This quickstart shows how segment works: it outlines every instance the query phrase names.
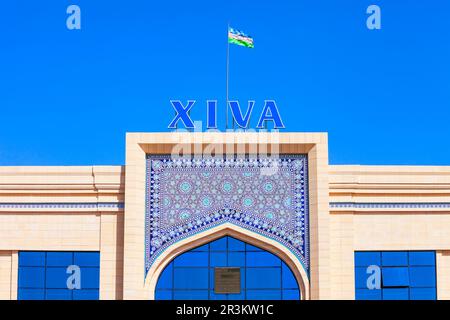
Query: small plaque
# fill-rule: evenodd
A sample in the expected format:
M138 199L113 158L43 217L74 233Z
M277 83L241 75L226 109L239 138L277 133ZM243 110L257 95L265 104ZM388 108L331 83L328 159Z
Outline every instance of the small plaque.
M215 293L220 294L225 294L229 293L234 294L239 294L241 289L240 280L241 279L240 272L241 274L240 268L230 267L232 268L222 267L215 267Z

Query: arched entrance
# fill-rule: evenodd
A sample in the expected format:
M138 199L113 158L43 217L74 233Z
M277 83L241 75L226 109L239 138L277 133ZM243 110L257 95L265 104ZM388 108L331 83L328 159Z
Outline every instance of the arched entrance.
M155 300L184 300L188 299L197 300L300 300L299 286L291 269L277 256L265 250L230 236L225 236L185 252L173 259L165 268L158 279L155 291ZM216 287L221 280L220 276L224 272L233 272L232 277L228 276L225 281L232 284L233 288L223 291L224 288Z
M169 247L160 255L156 259L149 271L145 281L145 290L147 293L147 298L152 300L156 298L156 291L158 281L166 269L176 258L184 253L213 242L225 236L231 237L263 250L274 255L280 259L282 264L284 263L291 271L298 285L299 293L299 298L303 300L308 300L310 296L309 278L304 267L299 259L289 249L279 242L230 223L224 223L194 236L186 238Z

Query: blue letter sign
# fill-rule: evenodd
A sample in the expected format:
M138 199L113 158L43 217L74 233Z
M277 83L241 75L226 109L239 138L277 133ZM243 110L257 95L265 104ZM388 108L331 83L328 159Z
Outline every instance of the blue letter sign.
M185 107L182 102L178 100L170 100L171 103L176 112L176 115L167 128L172 129L176 129L176 125L180 119L187 129L194 129L194 123L190 117L189 113L195 103L195 100L188 100ZM274 100L266 100L256 128L263 129L265 124L270 121L274 123L274 129L280 129L285 127L282 120L277 106ZM248 106L244 116L242 112L240 105L238 101L229 101L229 106L232 113L233 121L241 128L247 129L249 126L251 115L256 101L248 100ZM207 122L207 129L217 129L217 100L209 100L206 102Z
M274 128L276 129L285 127L283 123L276 104L275 101L271 100L266 100L265 103L264 107L259 120L257 127L258 129L262 129L264 127L264 123L267 121L273 121L274 123Z
M190 129L194 128L194 124L190 118L188 113L193 106L195 102L195 100L188 100L188 104L185 108L183 105L179 100L173 100L175 101L170 101L177 114L170 124L169 124L168 128L175 129L176 127L177 122L181 119L184 124L186 128L190 128Z
M248 106L247 111L244 117L243 117L241 109L238 101L229 101L229 104L232 112L233 118L237 125L242 128L247 128L250 120L250 116L255 103L254 101L248 101Z

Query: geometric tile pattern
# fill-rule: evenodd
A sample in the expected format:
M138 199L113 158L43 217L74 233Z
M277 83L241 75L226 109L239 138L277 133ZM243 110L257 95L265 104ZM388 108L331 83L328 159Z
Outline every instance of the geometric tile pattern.
M283 155L279 157L239 157L185 158L173 159L168 155L147 155L146 190L146 253L146 272L150 268L155 258L169 246L185 238L226 222L232 223L277 241L291 250L298 258L308 273L309 267L308 202L308 168L306 155Z

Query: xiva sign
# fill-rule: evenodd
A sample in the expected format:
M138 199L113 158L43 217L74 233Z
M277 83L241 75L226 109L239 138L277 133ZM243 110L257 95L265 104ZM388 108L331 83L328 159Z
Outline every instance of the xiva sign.
M175 116L167 128L176 130L178 121L181 121L187 129L195 129L194 123L190 117L190 112L196 102L195 100L188 100L185 106L180 100L170 100L171 103L176 112ZM263 129L268 122L272 122L274 126L274 129L278 129L285 128L277 106L274 100L266 100L259 116L259 119L256 128L259 129ZM238 101L229 101L227 107L230 108L234 123L236 123L239 128L248 128L252 112L253 112L255 101L248 101L248 105L244 114ZM207 124L207 129L217 129L217 100L209 100L206 102Z

